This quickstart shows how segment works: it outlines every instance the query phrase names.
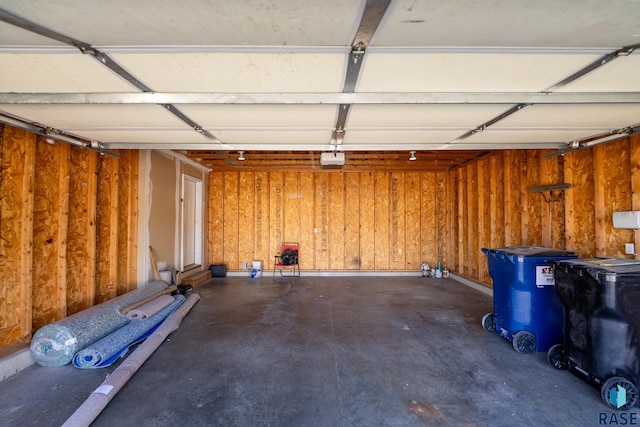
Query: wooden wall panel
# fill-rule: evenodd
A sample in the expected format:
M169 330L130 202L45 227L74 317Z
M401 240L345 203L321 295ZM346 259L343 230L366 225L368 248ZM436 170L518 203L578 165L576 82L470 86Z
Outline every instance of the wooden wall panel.
M566 247L565 228L565 212L564 193L560 193L556 191L551 194L545 191L545 195L550 202L544 202L542 220L542 244L547 247L562 248ZM563 166L564 160L561 156L553 157L546 159L541 155L541 185L559 184L564 182L564 175Z
M564 192L564 203L566 207L566 249L574 251L581 257L593 256L596 252L595 235L595 194L593 149L586 149L564 154L564 182L573 186Z
M570 242L583 247L582 255L592 254L588 245L595 240L595 227L588 218L590 195L596 185L593 177L595 169L591 149L567 154L567 158L559 157L546 159L543 151L517 150L491 153L445 173L409 172L354 172L330 171L273 173L255 172L254 224L256 239L254 246L257 250L261 238L269 247L281 241L275 237L282 233L287 237L292 229L299 234L302 250L301 262L303 270L403 270L418 271L422 262L435 264L439 261L456 272L490 285L485 256L479 250L483 247L496 248L511 245L543 245L543 226L547 205L540 194L528 191L534 186L568 181L569 175L580 190L572 192L567 205L573 216L585 216L584 220L574 221L564 213L564 200L555 204L550 230L553 234L566 235ZM611 203L622 190L601 193L603 204ZM552 239L554 246L562 248L562 236ZM269 248L263 258L271 261L273 249ZM627 171L615 176L616 181L624 181L622 174L630 172L630 165ZM243 221L243 228L252 227L248 216ZM261 184L264 196L258 195ZM228 245L221 236L220 244ZM615 240L627 238L620 234ZM283 186L279 193L277 182ZM612 165L601 166L610 170Z
M436 175L431 173L423 173L421 176L421 216L420 220L421 228L421 259L432 266L436 265L438 260L437 235L438 230L437 225L437 195Z
M490 184L491 178L491 159L485 156L477 162L478 170L477 180L478 196L478 241L477 245L478 261L478 279L483 282L489 281L488 269L486 257L481 251L482 248L487 248L491 247L491 188Z
M406 245L406 223L407 217L405 213L405 174L401 173L392 173L390 183L391 187L390 192L390 245L391 269L396 270L403 270L407 268L405 247Z
M126 151L119 157L104 155L59 141L47 143L44 137L8 126L0 125L0 285L0 352L29 341L31 333L45 325L127 291L136 272L134 252L137 244L137 207L138 153Z
M467 256L469 249L467 239L468 235L467 230L467 224L470 219L467 213L468 204L467 193L467 168L460 168L456 177L457 183L457 192L458 206L457 213L458 221L457 228L458 244L456 249L457 251L457 258L458 272L467 276L468 272Z
M360 178L360 242L361 270L375 270L375 202L375 179L373 173L361 173Z
M329 255L329 269L336 270L345 270L345 205L344 174L340 173L331 173L328 176L328 229Z
M111 156L99 156L98 167L98 190L96 220L96 233L97 237L96 244L96 303L104 302L117 296L118 236L118 167L119 159Z
M640 210L640 135L634 135L629 138L630 160L631 183L632 195L632 210ZM634 258L639 260L640 244L640 233L636 232L634 233L636 254Z
M240 268L240 263L238 251L239 235L240 231L239 226L239 211L238 207L239 201L239 174L234 172L225 172L223 177L224 183L224 191L223 196L224 204L223 217L224 223L223 234L224 238L223 249L225 263L229 269L235 270Z
M613 228L612 217L614 211L629 211L632 207L630 158L628 138L602 144L594 147L595 212L596 228L596 256L625 257L624 248L624 243L633 241L633 231L631 230Z
M505 246L504 219L505 214L504 195L504 171L503 167L504 161L504 156L502 151L491 155L490 160L491 177L490 190L491 233L491 248L499 248Z
M32 251L35 153L35 135L9 126L5 126L2 135L0 151L0 274L0 348L6 348L21 342L27 342L30 337L32 326L31 309L32 276L31 272L33 257Z
M390 202L389 198L390 192L390 173L380 172L374 173L375 187L375 218L374 222L375 236L375 270L390 270L390 210L389 212Z
M360 270L360 219L359 215L360 205L360 174L354 173L345 176L345 201L344 224L345 228L344 232L345 236L345 268L348 270Z
M273 255L280 252L282 243L285 239L284 234L284 199L283 195L284 173L280 172L270 172L269 177L269 221L270 227L269 231L270 235L269 241L270 241L269 261L273 264Z
M96 217L97 195L97 169L98 153L73 146L70 149L70 164L69 173L70 177L69 190L70 197L69 204L69 218L67 242L67 314L70 315L92 306L95 302L96 290L94 285L96 266Z
M255 186L255 177L253 172L239 172L238 197L238 226L239 230L238 243L238 259L240 264L246 263L247 268L250 269L254 258L255 236L255 194L254 190Z
M208 189L209 193L208 216L208 252L209 260L208 264L214 264L221 263L225 260L223 251L224 233L224 172L211 172L209 175L209 182ZM256 215L256 226L260 223L261 215ZM256 192L256 197L260 194Z
M66 317L66 252L69 192L69 145L65 143L48 144L43 137L38 137L36 146L35 182L39 183L34 187L33 236L33 259L38 261L33 264L32 318L33 322L32 329L36 331L43 326Z
M262 261L263 269L268 269L272 267L273 261L273 257L276 252L271 251L270 242L270 182L269 172L256 172L254 180L255 180L255 259Z
M504 173L504 185L505 221L504 225L505 241L506 246L522 245L521 226L522 214L520 181L521 177L521 162L522 158L520 152L514 151L510 151L505 154L503 161Z
M301 269L311 270L315 268L315 242L317 226L315 222L315 200L314 173L304 172L300 174L300 238L299 261Z
M522 211L521 215L522 235L522 244L529 246L539 245L548 246L543 244L542 233L541 227L548 208L541 194L528 191L532 187L542 185L546 183L541 175L541 160L543 161L535 150L526 150L527 157L523 163L526 167L521 173L521 184L520 193L522 197Z
M420 270L422 262L421 243L421 173L405 173L405 220L406 240L405 248L406 270Z
M475 162L467 167L467 213L469 220L467 224L467 265L468 267L467 274L473 277L478 277L479 271L479 253L480 251L478 237L479 230L478 203L478 184L477 179L478 171L477 167L479 163Z
M437 239L437 257L444 267L449 265L449 257L446 251L446 246L445 242L449 237L449 230L447 226L447 211L446 192L448 187L447 184L447 174L443 172L435 173L436 177L436 193L437 197L436 201L437 211L436 219Z
M448 211L447 220L447 226L450 230L449 237L447 240L448 268L455 272L459 271L458 246L459 233L458 226L458 182L457 178L459 169L448 171L448 186L447 207Z
M318 231L316 235L315 244L315 269L325 270L329 268L329 230L328 226L329 218L328 174L315 174L315 227Z
M284 176L283 196L284 200L283 227L283 241L300 243L300 196L300 182L299 184L300 174L297 172L286 172Z
M136 288L137 274L137 267L138 199L138 187L139 153L135 150L123 150L119 152L121 156L119 164L119 181L120 187L118 205L118 269L117 290L118 296Z

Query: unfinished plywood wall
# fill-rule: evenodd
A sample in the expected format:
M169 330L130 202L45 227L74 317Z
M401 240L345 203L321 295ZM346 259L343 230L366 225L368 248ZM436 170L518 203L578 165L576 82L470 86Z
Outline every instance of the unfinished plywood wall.
M581 257L598 256L631 257L624 254L624 242L634 242L633 231L612 228L613 211L640 209L640 137L635 136L557 156L545 156L550 151L528 150L511 150L490 153L444 173L424 172L249 172L215 172L210 173L209 234L210 262L224 262L230 270L239 270L243 263L260 258L269 269L281 241L298 241L301 245L301 266L303 270L337 270L388 271L419 270L421 262L433 264L439 261L457 273L490 285L491 281L482 249L509 246L543 246L576 251ZM532 188L562 183L572 184L566 191L532 192Z
M33 246L34 194L35 166L35 135L5 125L0 142L0 202L1 206L0 229L0 322L0 349L7 348L17 343L28 341L31 332L32 318L32 296L33 278L32 274Z
M0 284L0 352L9 350L29 341L32 333L40 327L127 291L135 287L136 267L137 206L137 182L138 156L136 151L122 152L119 158L105 155L57 141L50 143L42 136L5 125L0 132Z
M391 172L343 172L335 171L309 172L214 172L209 173L209 263L225 263L230 271L240 270L244 262L250 264L254 260L262 260L266 269L272 268L274 255L279 252L281 242L298 242L300 246L300 265L303 270L342 271L346 270L379 271L419 270L421 263L448 262L446 251L449 232L446 195L448 186L447 173Z
M634 241L633 231L613 228L612 219L613 211L640 210L640 136L634 136L558 156L546 157L547 151L517 150L491 153L450 171L449 200L451 211L449 215L452 220L450 257L454 271L490 285L491 281L487 271L486 259L480 248L498 248L506 246L544 246L574 251L583 258L597 256L634 258L624 253L624 243ZM571 184L571 188L561 192L531 192L530 188L562 183Z

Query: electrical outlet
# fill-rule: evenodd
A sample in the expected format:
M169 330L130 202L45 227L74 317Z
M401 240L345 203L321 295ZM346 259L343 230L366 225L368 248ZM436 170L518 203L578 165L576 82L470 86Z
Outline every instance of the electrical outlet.
M635 255L635 247L634 243L625 243L625 252L626 254Z

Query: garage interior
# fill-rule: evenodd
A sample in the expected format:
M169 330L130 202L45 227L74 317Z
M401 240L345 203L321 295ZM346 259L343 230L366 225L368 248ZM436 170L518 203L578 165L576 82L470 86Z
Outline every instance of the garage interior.
M537 403L580 409L581 425L595 424L600 411L597 393L565 373L549 372L543 355L519 355L480 328L480 318L491 306L491 281L481 247L542 246L574 251L581 257L638 258L625 244L640 244L634 230L613 228L613 212L640 210L640 27L640 3L633 0L527 1L335 1L113 1L97 4L74 0L0 2L0 338L1 390L17 389L39 380L48 390L65 381L85 387L71 398L77 404L99 384L105 373L34 367L27 351L34 332L45 326L154 281L152 253L203 298L164 347L189 348L188 328L227 346L255 343L255 353L242 353L252 377L225 370L209 379L220 403L266 375L252 355L268 356L291 372L288 394L276 394L277 377L247 396L276 393L261 401L262 412L245 412L253 405L218 407L191 421L205 425L307 424L369 425L367 414L389 421L387 425L490 424L498 417L491 404L505 412L504 425L513 425L512 413L531 426L540 410L530 406L528 384L518 384L506 400L490 399L506 373L486 367L464 369L454 359L509 366L509 375L529 374L555 390ZM347 402L359 385L376 390L386 367L347 357L351 349L406 364L413 355L442 381L403 392L398 382L390 395L377 393ZM272 281L273 258L284 242L299 242L302 278ZM321 387L327 376L305 377L313 343L321 342L335 383ZM273 308L275 326L297 324L296 344L267 340L269 319L252 316L252 308L264 316ZM465 415L466 383L452 378L471 374L477 384L488 383L484 404ZM158 362L155 375L196 360L199 367L215 371L216 360L183 353ZM155 425L169 425L204 400L176 401L188 406L156 415ZM448 267L452 279L422 278L423 263ZM385 397L403 403L404 418L384 418ZM464 331L455 338L456 353L443 357L448 326ZM282 402L293 397L325 403L298 411ZM210 264L226 264L228 277L204 281ZM311 332L326 332L328 307L337 322L330 339ZM3 405L0 417L27 416L28 404L16 412ZM262 278L249 279L249 268L256 259L262 262ZM224 365L225 352L208 344L201 344ZM73 412L74 404L55 404L62 418ZM434 391L454 386L447 404ZM343 399L340 413L323 412ZM412 340L396 342L407 326ZM314 386L325 391L326 401L310 391ZM454 365L449 377L436 364ZM398 346L378 349L378 338ZM175 377L165 383L175 387L185 377ZM389 370L389 376L406 377L407 372Z

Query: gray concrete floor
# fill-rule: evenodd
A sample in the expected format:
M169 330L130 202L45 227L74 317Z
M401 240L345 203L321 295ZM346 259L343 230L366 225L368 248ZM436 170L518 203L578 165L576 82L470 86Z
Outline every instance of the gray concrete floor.
M612 412L600 401L599 392L568 372L551 369L544 353L516 354L509 342L481 328L481 317L492 310L492 297L450 279L431 279L419 277L304 277L273 282L270 276L257 279L236 277L216 278L194 290L202 297L181 324L114 398L92 425L97 426L513 426L600 426L603 413L610 422ZM35 365L0 383L0 426L59 426L75 411L115 367L98 370L80 370L70 366L46 368ZM634 409L633 415L640 424L640 415Z

